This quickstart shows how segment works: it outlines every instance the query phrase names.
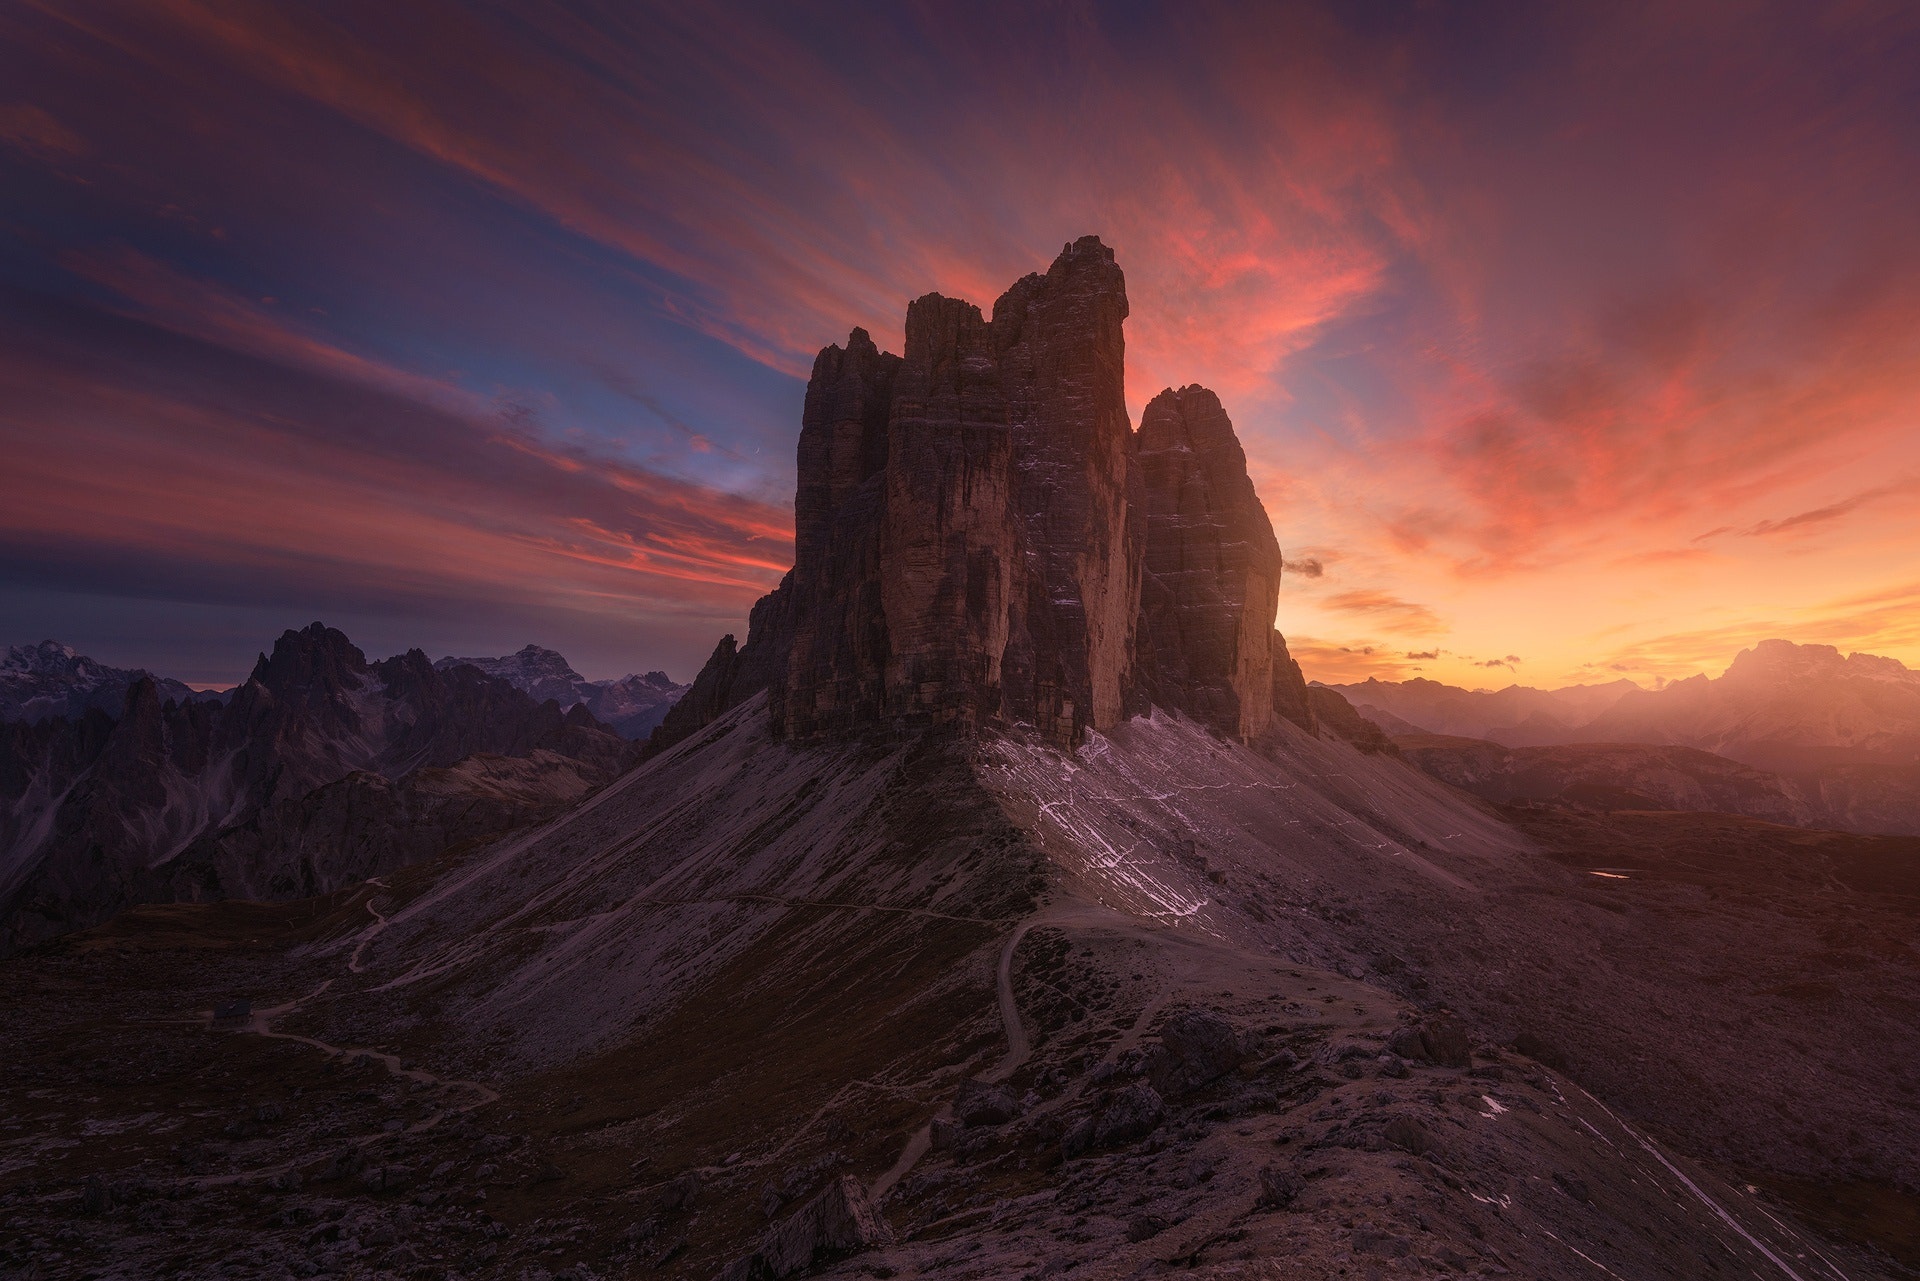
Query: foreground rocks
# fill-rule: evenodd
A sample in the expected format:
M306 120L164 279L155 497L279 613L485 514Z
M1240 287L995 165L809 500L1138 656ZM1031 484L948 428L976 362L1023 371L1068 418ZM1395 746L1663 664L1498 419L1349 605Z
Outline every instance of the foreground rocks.
M766 1281L791 1276L832 1258L891 1243L894 1237L857 1178L842 1175L797 1211L768 1230L755 1253L734 1262L721 1273L721 1281Z

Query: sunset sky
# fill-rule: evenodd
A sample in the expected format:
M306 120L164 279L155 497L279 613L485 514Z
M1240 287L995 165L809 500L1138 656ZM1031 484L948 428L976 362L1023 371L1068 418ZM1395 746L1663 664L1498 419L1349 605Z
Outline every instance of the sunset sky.
M1086 232L1114 246L1129 283L1128 394L1135 414L1164 385L1208 384L1234 417L1290 567L1278 621L1311 678L1426 677L1486 686L1717 674L1739 648L1771 635L1920 660L1920 7L1909 4L1098 4L817 6L56 3L0 7L0 645L59 638L102 660L225 685L282 629L323 618L372 652L489 654L550 644L593 678L661 667L683 681L790 564L794 452L805 376L816 350L859 324L896 351L907 300L934 290L983 304Z

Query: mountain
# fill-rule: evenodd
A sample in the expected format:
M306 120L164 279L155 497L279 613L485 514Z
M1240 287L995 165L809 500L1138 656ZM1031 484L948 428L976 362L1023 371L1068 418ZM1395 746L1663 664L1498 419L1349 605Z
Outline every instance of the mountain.
M82 716L0 726L0 951L100 920L132 902L183 897L282 896L314 894L486 833L491 822L526 816L525 796L505 802L498 770L458 769L477 753L537 761L549 810L613 776L626 760L622 743L581 708L564 713L470 667L436 672L418 651L372 664L341 632L317 624L284 634L225 703L163 700L157 682L143 677L130 684L117 719L96 708ZM473 779L466 804L450 800L449 778ZM362 835L345 841L342 822ZM346 791L316 798L329 784Z
M583 704L596 719L607 724L625 739L645 739L689 687L672 682L663 672L656 671L609 680L589 681L573 670L565 658L555 651L531 644L514 654L496 658L442 658L433 665L441 672L458 665L469 665L519 688L538 701L553 700L564 710Z
M1654 691L1634 691L1580 727L1578 737L1584 741L1683 743L1764 768L1794 773L1829 765L1920 763L1920 675L1893 659L1858 653L1843 656L1835 647L1769 640L1740 653L1719 679L1699 675Z
M100 664L53 640L33 645L17 645L0 652L0 722L20 721L30 723L50 717L79 718L92 709L116 716L125 703L129 688L142 678L152 681L161 699L183 703L199 699L219 700L221 695L202 694L175 680L157 677L141 669L119 669Z
M1697 676L1649 691L1626 680L1546 691L1513 685L1498 691L1466 690L1425 679L1333 685L1364 715L1376 710L1383 720L1429 733L1489 740L1513 747L1583 742L1638 743L1692 746L1764 769L1793 772L1840 764L1910 765L1920 760L1920 675L1894 659L1775 639L1740 652L1720 677Z
M985 318L975 305L930 294L908 306L904 356L881 354L863 329L817 357L802 413L794 570L754 610L745 647L727 637L650 743L660 751L765 689L776 735L807 743L879 726L897 734L945 724L1027 726L1066 749L1158 702L1243 741L1257 739L1282 718L1312 728L1305 684L1272 621L1283 562L1269 522L1246 475L1244 454L1216 397L1203 388L1167 389L1149 403L1137 437L1128 424L1123 388L1124 280L1110 249L1089 237L1068 246L1047 272L1018 281Z
M563 710L588 701L595 693L595 686L575 671L560 653L530 643L514 654L495 658L461 657L443 657L434 663L435 670L443 672L454 666L469 665L494 678L504 680L541 702L553 699Z
M1393 683L1371 678L1364 682L1327 686L1341 693L1361 714L1375 720L1391 733L1421 732L1488 740L1516 747L1571 741L1571 735L1627 695L1643 691L1630 680L1543 690L1514 684L1499 690L1468 690L1421 677Z
M1279 547L1217 399L1198 387L1161 392L1132 431L1122 395L1125 283L1111 250L1089 236L981 311L933 294L912 303L899 356L856 333L815 361L799 438L795 568L752 612L744 645L727 636L633 768L536 828L302 904L147 907L7 963L1 1103L22 1158L0 1174L10 1237L79 1271L696 1278L1272 1276L1891 1276L1872 1246L1807 1229L1797 1208L1840 1185L1896 1219L1920 1173L1914 842L1836 837L1711 816L1548 815L1526 828L1408 764L1331 691L1307 688L1272 625Z
M1544 692L1516 686L1498 691L1468 691L1422 679L1331 686L1412 750L1410 758L1445 779L1495 800L1597 797L1611 788L1634 794L1654 808L1690 809L1717 795L1728 812L1869 833L1920 834L1920 674L1889 658L1771 639L1740 653L1720 678L1697 676L1650 692L1625 681ZM1438 742L1430 736L1487 741L1475 744ZM1666 749L1695 748L1694 756Z
M1120 375L1106 360L1120 284L1102 247L1084 241L981 317L936 297L912 304L904 356L885 357L860 332L816 361L802 425L795 569L753 612L745 645L728 636L650 744L650 759L568 815L407 894L369 901L379 923L336 943L355 996L301 1007L306 1027L365 1026L365 1001L431 994L429 1039L446 1066L514 1099L572 1096L562 1113L532 1125L510 1176L541 1222L580 1220L572 1256L699 1277L783 1277L819 1262L838 1275L1126 1275L1284 1254L1301 1275L1331 1275L1355 1256L1435 1258L1547 1277L1578 1265L1559 1237L1623 1276L1698 1274L1720 1255L1724 1212L1756 1243L1779 1231L1697 1167L1650 1174L1635 1130L1494 1037L1597 1064L1672 1052L1697 1010L1674 1001L1655 1023L1623 1016L1666 972L1606 959L1646 951L1605 902L1476 802L1403 764L1332 691L1307 689L1271 626L1279 549L1216 400L1196 387L1156 396L1137 436L1106 415ZM1745 1070L1687 1032L1682 1072L1727 1084ZM1664 1117L1710 1131L1733 1114L1688 1092ZM460 1150L425 1139L390 1158L414 1170ZM641 1207L618 1232L591 1226L597 1203ZM1604 1248L1574 1219L1594 1201L1609 1206ZM1558 998L1504 1008L1536 970ZM1746 1126L1741 1141L1764 1145L1777 1127ZM1474 999L1475 1025L1448 1012Z

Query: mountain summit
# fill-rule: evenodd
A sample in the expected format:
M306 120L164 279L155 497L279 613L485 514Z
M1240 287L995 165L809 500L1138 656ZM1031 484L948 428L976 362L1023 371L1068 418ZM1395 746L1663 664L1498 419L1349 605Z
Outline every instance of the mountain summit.
M626 739L641 739L650 734L688 687L674 683L664 672L656 671L591 682L574 670L566 658L556 651L530 643L514 654L498 657L444 657L433 663L436 671L445 672L460 665L471 666L492 677L503 680L531 696L535 702L554 700L563 712L579 704Z
M102 664L57 641L47 640L34 645L19 645L0 650L0 722L15 721L31 723L48 718L79 718L92 708L115 716L126 702L128 691L143 678L152 682L160 699L184 703L197 699L219 700L217 695L202 695L176 680L155 676L142 669L119 669Z
M1030 725L1053 743L1071 747L1156 703L1246 742L1259 738L1279 715L1310 726L1307 689L1273 624L1283 560L1270 523L1247 475L1245 457L1218 397L1198 385L1159 394L1134 432L1125 411L1123 322L1129 311L1123 275L1110 249L1090 235L1066 246L1047 272L1025 276L997 300L988 319L972 304L930 293L908 306L904 356L880 353L863 329L818 354L807 391L798 458L795 568L756 608L747 646L724 641L659 739L664 746L765 688L776 733L792 742L822 741L880 727L897 733L939 723Z

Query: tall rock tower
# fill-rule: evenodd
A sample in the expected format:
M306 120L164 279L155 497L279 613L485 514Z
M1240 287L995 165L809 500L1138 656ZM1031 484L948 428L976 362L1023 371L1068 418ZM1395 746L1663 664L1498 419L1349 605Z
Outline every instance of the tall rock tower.
M1155 703L1247 741L1266 733L1276 714L1310 721L1299 673L1272 627L1282 564L1271 526L1247 476L1244 455L1217 397L1199 386L1164 392L1151 403L1136 437L1125 410L1123 324L1129 312L1124 277L1108 247L1091 235L1066 246L1047 272L1018 280L985 318L974 304L930 294L908 306L903 356L880 353L863 329L819 353L807 391L798 456L795 569L755 610L747 646L724 642L653 742L662 747L765 688L775 733L795 743L949 723L1026 725L1068 748Z
M1282 556L1267 515L1247 473L1245 456L1226 413L1215 393L1197 385L1160 393L1145 407L1137 442L1145 489L1146 557L1138 665L1140 691L1149 702L1181 711L1226 733L1249 741L1266 731L1274 716L1272 629L1282 572Z

